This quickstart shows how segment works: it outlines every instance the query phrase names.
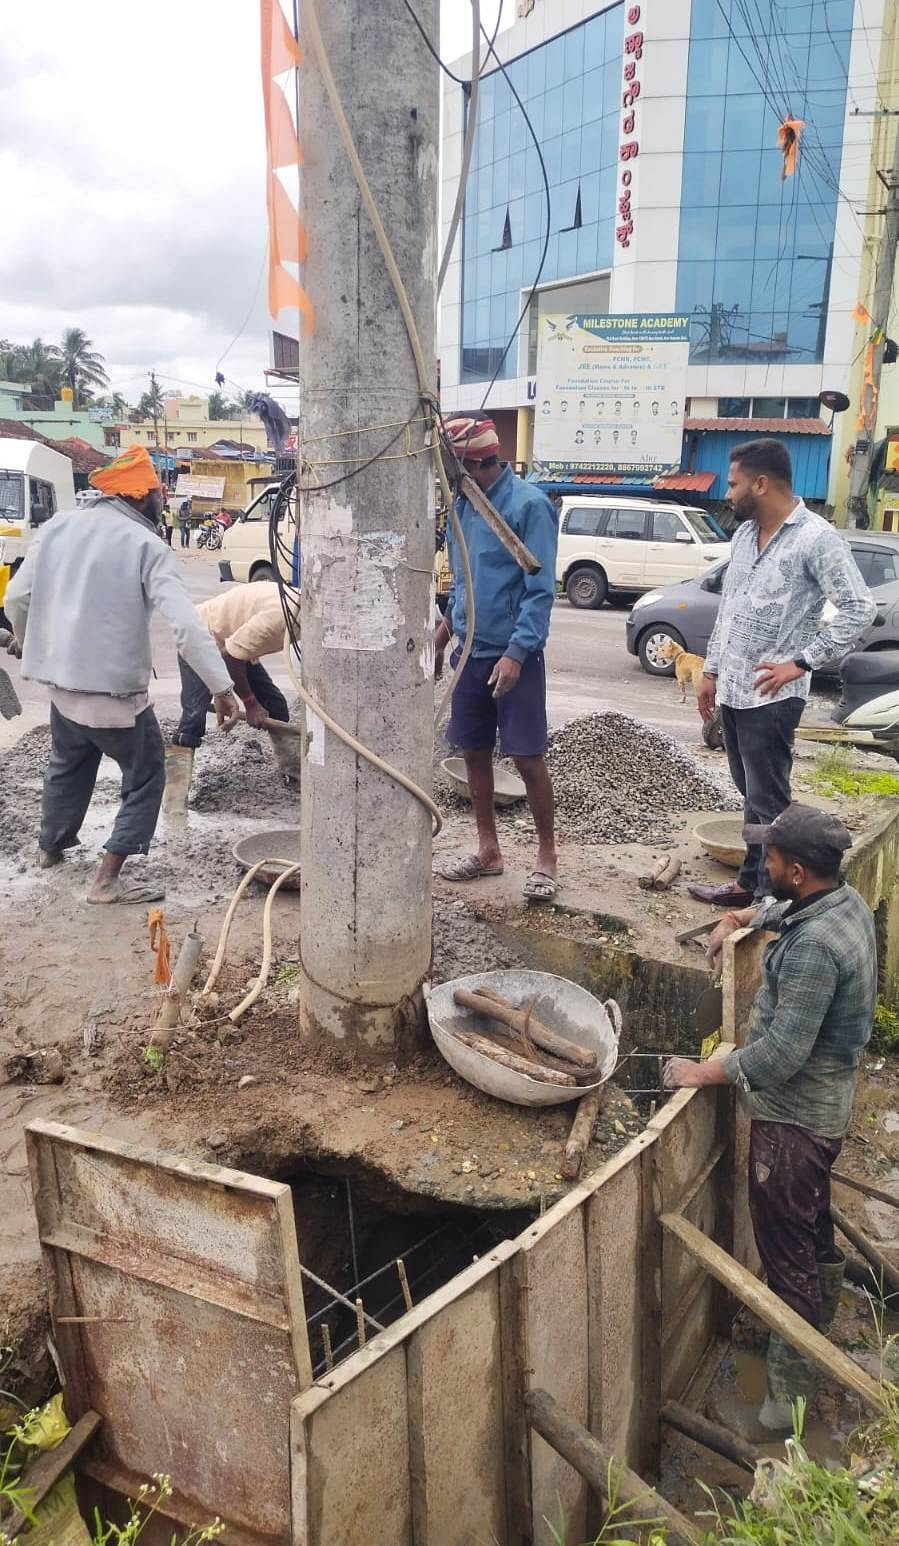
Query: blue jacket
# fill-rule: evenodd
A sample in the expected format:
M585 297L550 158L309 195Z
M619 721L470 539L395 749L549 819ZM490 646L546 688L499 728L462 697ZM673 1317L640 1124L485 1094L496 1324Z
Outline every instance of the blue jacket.
M469 552L475 600L474 656L485 658L506 655L520 663L545 647L556 588L557 516L553 506L544 492L518 478L507 463L487 494L491 502L540 563L541 569L534 575L527 575L464 496L457 499L456 510ZM454 574L447 611L457 638L464 638L467 625L465 583L461 557L450 526L448 533L448 551Z

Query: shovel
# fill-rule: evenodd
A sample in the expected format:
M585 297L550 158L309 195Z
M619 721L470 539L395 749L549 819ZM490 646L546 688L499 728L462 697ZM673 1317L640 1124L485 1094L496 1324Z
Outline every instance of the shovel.
M22 707L8 672L0 667L0 715L6 719L12 719L22 713Z

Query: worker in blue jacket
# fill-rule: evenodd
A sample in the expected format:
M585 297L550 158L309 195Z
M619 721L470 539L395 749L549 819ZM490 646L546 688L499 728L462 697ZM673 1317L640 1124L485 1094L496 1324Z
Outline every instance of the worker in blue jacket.
M469 881L502 873L503 863L495 821L493 759L498 731L502 755L512 758L524 782L537 833L537 859L523 890L528 900L551 901L557 892L557 861L554 832L554 797L546 760L548 735L544 654L554 597L558 532L556 512L546 495L521 479L499 457L499 439L492 419L457 417L445 422L444 429L465 469L541 564L537 574L527 575L464 496L455 504L471 562L475 608L473 649L453 693L447 740L463 752L477 827L478 851L439 867L438 873L450 881ZM461 556L450 529L448 539L453 578L446 615L436 631L435 644L439 672L444 651L454 634L462 642L467 631L467 604ZM461 643L450 660L455 665L461 652Z

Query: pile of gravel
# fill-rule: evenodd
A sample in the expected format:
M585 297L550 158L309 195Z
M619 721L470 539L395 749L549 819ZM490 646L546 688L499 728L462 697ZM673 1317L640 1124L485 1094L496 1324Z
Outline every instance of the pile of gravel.
M658 842L670 832L669 813L693 810L737 810L741 804L731 784L709 775L677 741L628 716L610 712L581 716L551 736L548 763L554 786L559 836L587 844L605 842Z

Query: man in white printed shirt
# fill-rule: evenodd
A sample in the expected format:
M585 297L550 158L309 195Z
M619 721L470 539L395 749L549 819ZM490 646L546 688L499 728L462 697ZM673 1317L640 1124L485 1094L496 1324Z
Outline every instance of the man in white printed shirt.
M876 607L843 537L793 493L790 455L782 442L766 437L734 448L730 463L727 495L740 525L734 535L717 620L708 646L699 698L700 714L709 721L718 702L731 775L743 798L746 824L769 825L789 805L794 736L808 695L811 672L847 653L876 616ZM715 905L741 908L769 891L762 847L750 844L737 881L728 885L690 885L690 894ZM817 627L826 600L837 609L825 629Z

